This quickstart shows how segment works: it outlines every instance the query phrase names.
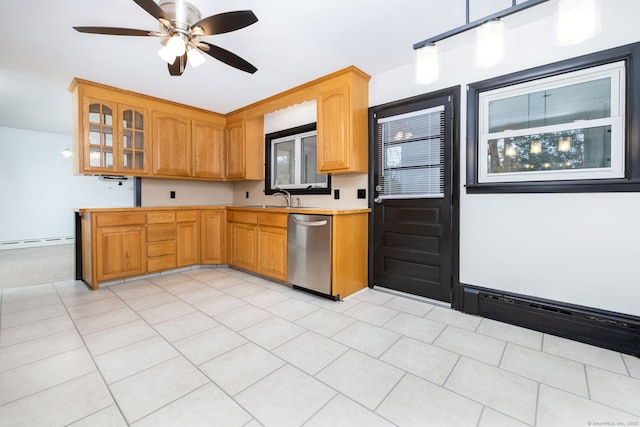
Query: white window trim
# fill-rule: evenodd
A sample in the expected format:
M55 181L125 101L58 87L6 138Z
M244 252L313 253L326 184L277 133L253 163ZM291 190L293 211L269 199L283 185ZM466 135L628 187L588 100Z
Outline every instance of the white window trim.
M271 188L287 189L305 189L310 186L313 188L328 188L328 183L294 184L280 184L276 182L277 174L277 152L276 148L278 143L290 141L294 141L295 162L294 167L294 175L295 182L301 182L302 166L302 139L312 136L317 136L317 130L310 131L271 140Z
M479 110L478 171L478 183L485 183L540 181L569 180L602 179L623 178L625 173L624 167L625 145L624 135L625 123L624 117L625 107L625 63L621 61L564 74L484 92L479 95ZM488 140L508 138L539 133L547 133L611 125L611 166L607 168L593 168L561 170L512 172L506 173L489 173L487 164ZM489 102L535 91L541 91L604 78L611 77L611 117L592 120L583 120L564 124L489 133Z

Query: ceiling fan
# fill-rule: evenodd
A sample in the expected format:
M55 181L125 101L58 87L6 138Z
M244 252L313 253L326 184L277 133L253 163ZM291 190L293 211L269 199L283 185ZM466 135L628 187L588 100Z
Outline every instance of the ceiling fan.
M202 52L231 66L251 74L256 72L257 68L242 58L222 48L200 40L201 37L234 31L248 26L258 21L254 13L249 10L221 13L202 19L199 10L185 0L160 0L159 5L152 0L132 0L160 22L160 31L151 31L113 27L72 27L77 31L85 33L130 36L150 36L163 38L162 47L158 53L168 64L169 72L172 76L180 76L184 71L188 62L195 67L203 63L205 59Z

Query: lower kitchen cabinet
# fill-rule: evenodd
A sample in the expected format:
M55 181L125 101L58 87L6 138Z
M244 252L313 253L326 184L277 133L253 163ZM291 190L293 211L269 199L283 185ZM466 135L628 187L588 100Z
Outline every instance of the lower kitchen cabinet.
M335 215L333 218L332 243L332 270L331 274L332 288L331 294L343 298L367 287L368 283L368 213L356 213L352 214Z
M82 233L83 261L82 265L83 279L96 290L98 282L142 274L146 272L145 230L146 218L144 214L138 213L114 213L93 215L85 213L81 220Z
M258 258L257 273L283 281L287 281L287 214L273 213L260 213L258 216Z
M199 264L227 264L284 282L288 282L288 212L250 209L191 208L86 209L78 210L81 233L75 238L82 256L76 267L76 277L81 278L95 290L103 282ZM331 237L331 295L343 298L367 286L368 236L368 213L362 211L333 214Z
M101 248L100 256L97 259L97 281L109 280L132 275L141 274L145 273L144 226L135 226L104 227L98 228L96 235L96 245Z
M199 250L199 236L198 211L178 211L176 214L176 250L177 266L180 267L192 265L200 263Z
M287 213L272 213L249 211L233 211L228 215L229 227L229 243L230 255L229 264L283 281L287 281Z
M147 232L147 272L154 272L176 268L176 237L175 212L171 211L159 211L155 212L149 212L146 214Z
M222 264L226 263L225 250L225 235L226 215L224 210L204 210L200 212L200 262L203 264Z
M227 247L229 252L228 257L229 264L251 271L256 271L257 267L257 212L251 211L233 211L228 213L227 219L228 223L228 242Z

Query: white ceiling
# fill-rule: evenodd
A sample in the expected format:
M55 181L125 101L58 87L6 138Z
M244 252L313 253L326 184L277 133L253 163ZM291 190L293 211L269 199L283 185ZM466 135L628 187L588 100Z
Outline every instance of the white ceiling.
M161 40L151 37L131 37L85 34L74 31L72 26L105 26L158 30L158 22L131 0L1 0L0 7L3 23L0 28L0 126L66 134L71 134L70 97L68 87L74 77L85 79L222 113L226 113L353 64L372 76L413 62L413 43L465 24L465 0L191 0L203 17L235 10L252 10L259 19L257 23L237 31L203 39L233 52L258 67L258 71L252 75L237 70L207 56L207 62L196 69L188 66L181 78L169 76L166 63L157 55ZM512 0L471 0L470 21L512 6Z

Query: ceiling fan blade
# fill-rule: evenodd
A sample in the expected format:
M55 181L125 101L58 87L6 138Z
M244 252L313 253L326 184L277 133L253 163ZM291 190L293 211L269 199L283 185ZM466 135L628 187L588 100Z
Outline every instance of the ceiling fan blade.
M186 67L187 63L187 55L186 53L181 56L177 57L176 58L173 64L168 64L168 66L169 72L171 76L181 76L183 73Z
M84 33L102 34L109 35L136 36L153 36L158 35L151 31L124 28L110 27L98 27L84 26L82 27L73 27L76 31Z
M192 28L198 26L204 28L204 36L224 33L234 31L250 25L258 21L258 19L253 12L249 10L243 11L235 11L218 14L205 18L192 25Z
M245 60L238 56L222 48L205 42L201 42L209 47L208 51L202 50L207 54L216 59L240 70L252 74L256 72L257 68Z
M137 4L151 15L157 19L166 18L166 13L157 3L152 0L133 0Z

